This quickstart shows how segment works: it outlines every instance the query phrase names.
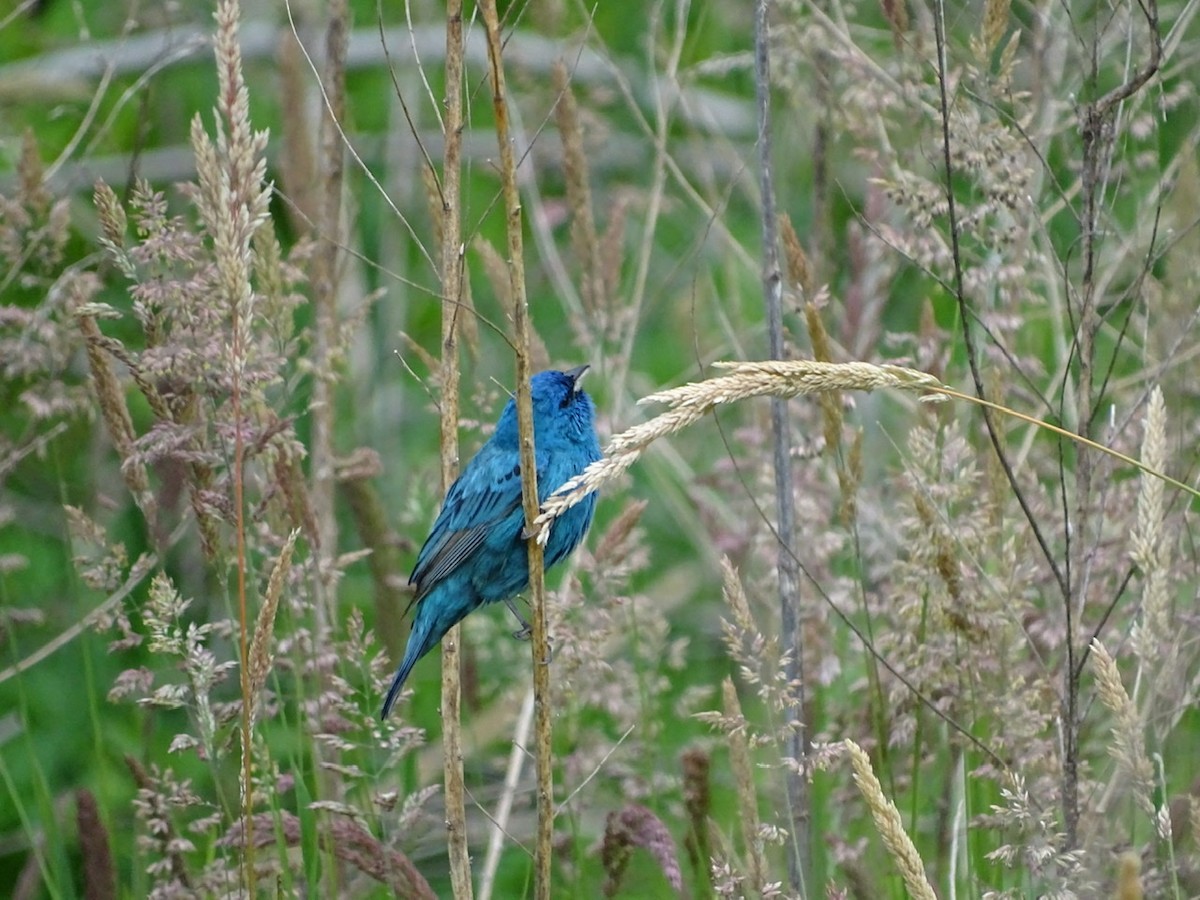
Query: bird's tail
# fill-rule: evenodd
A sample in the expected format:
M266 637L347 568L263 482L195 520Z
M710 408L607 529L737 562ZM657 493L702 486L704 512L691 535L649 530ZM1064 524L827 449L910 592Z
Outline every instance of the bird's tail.
M404 650L404 656L383 702L383 712L379 714L379 719L386 719L416 662L433 649L447 632L460 622L473 607L469 605L456 604L449 609L439 596L435 594L422 599L413 618L413 629L408 636L408 645Z
M385 699L381 714L381 720L387 718L406 680L417 662L435 646L447 629L437 632L435 617L422 614L425 604L421 604L416 614L402 661L391 684Z

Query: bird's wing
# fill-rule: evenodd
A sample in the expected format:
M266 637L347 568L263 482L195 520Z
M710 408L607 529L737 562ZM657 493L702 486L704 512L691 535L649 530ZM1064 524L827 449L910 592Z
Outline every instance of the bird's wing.
M420 553L409 583L417 587L414 603L426 596L430 590L465 562L479 548L489 531L521 506L521 485L518 466L513 458L514 454L500 453L485 445L452 486L429 536Z

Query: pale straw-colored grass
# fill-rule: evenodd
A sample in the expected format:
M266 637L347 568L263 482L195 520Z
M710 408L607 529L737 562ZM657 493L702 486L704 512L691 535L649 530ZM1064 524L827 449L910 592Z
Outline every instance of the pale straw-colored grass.
M292 529L271 571L265 597L259 611L248 658L250 691L249 700L251 705L250 717L253 722L260 707L259 698L273 664L272 647L276 614L290 567L296 541L300 533L300 529Z
M736 790L743 842L745 846L747 874L752 889L761 895L768 870L760 837L760 822L749 742L746 727L730 729L727 736L730 756ZM727 677L722 684L724 713L728 720L746 722L732 678Z
M789 398L838 391L870 391L882 388L927 391L944 387L938 379L924 372L895 365L880 365L862 362L836 363L807 360L727 362L713 365L728 370L726 374L659 392L642 399L638 404L663 403L671 407L667 412L618 434L611 439L602 459L592 464L580 475L568 481L544 503L533 527L539 541L544 545L549 535L549 524L561 514L629 468L655 440L679 432L702 418L716 407L762 396Z
M1171 563L1170 541L1165 538L1165 482L1143 470L1139 480L1136 523L1131 540L1130 556L1140 570L1143 580L1142 616L1133 631L1132 648L1140 663L1138 681L1133 694L1140 698L1145 678L1156 678L1158 692L1172 683L1178 647L1173 639L1175 626L1172 620L1171 601L1168 579ZM1150 394L1145 419L1141 461L1150 470L1161 473L1167 466L1166 443L1166 408L1161 388L1156 386Z
M1155 811L1152 797L1154 789L1153 768L1146 752L1138 712L1123 684L1116 662L1099 640L1093 640L1091 646L1096 672L1099 699L1113 715L1113 744L1110 751L1123 775L1131 781L1133 797L1139 808L1153 818Z
M873 770L868 754L854 741L848 739L843 742L853 770L855 782L867 804L877 829L888 851L899 870L909 895L917 900L936 900L936 895L925 874L924 865L914 844L904 829L901 817L896 807L884 794L880 783Z
M1141 881L1141 862L1138 856L1130 851L1124 851L1118 861L1118 870L1116 887L1114 895L1115 900L1142 900L1144 893Z

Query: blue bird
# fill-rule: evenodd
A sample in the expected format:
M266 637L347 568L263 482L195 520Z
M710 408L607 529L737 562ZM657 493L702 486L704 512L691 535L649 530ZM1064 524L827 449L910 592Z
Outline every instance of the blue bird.
M482 446L450 488L430 534L420 552L409 582L415 589L416 612L405 653L385 699L380 718L386 718L414 665L440 641L447 631L478 607L502 600L527 628L512 599L528 586L529 574L520 473L517 414L514 399L508 400L491 438ZM578 384L588 365L565 371L545 371L532 376L531 385L539 502L602 456L594 427L594 403ZM580 544L592 521L597 495L592 493L553 522L543 557L547 569L568 556Z

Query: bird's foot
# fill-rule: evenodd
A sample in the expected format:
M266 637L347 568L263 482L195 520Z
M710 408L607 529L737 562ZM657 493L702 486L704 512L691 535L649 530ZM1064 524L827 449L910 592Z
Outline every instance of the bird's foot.
M524 641L530 640L532 633L532 628L529 622L521 615L512 599L504 600L509 609L521 625L519 630L512 632L512 637L517 640ZM548 642L549 657L544 661L546 665L553 661L554 655L554 649L552 643Z
M521 614L517 608L512 598L507 598L504 602L521 626L519 630L513 633L513 637L519 640L528 640L532 632L530 624Z

